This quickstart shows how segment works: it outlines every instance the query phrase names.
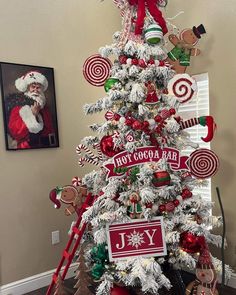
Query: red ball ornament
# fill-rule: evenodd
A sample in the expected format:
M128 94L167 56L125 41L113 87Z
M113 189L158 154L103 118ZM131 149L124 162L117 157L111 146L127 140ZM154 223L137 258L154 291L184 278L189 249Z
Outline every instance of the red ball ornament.
M162 133L162 129L160 125L155 128L156 133L161 134Z
M133 124L133 119L129 118L126 118L125 123L125 125L130 126Z
M134 130L141 130L142 128L142 123L139 121L137 120L133 122L132 127Z
M162 121L162 117L159 115L158 115L154 117L155 122L159 123L160 122Z
M121 117L122 116L117 113L114 114L114 119L115 121L119 121L119 120Z
M147 67L146 66L146 64L144 60L143 59L139 59L138 61L138 65L143 68Z
M122 150L118 148L116 149L114 148L114 144L112 136L108 135L109 136L105 136L101 139L100 144L100 146L102 153L109 157L112 157L121 151Z
M155 64L155 60L154 59L150 59L148 62L148 64L152 64L151 65Z
M181 247L185 252L193 254L194 253L201 252L206 246L206 244L204 236L197 236L192 233L188 232L182 232L180 236L180 245Z
M174 202L171 201L169 202L165 205L166 207L166 211L168 212L172 212L176 209L175 208Z
M143 129L147 129L150 125L148 121L144 121L142 125L143 125Z
M185 188L184 190L183 188L181 195L183 199L187 199L192 197L192 193L189 189Z
M170 179L171 181L170 174L166 171L158 171L154 173L153 174L153 179L152 181L154 186L159 187L167 185L170 185Z
M129 295L131 294L126 288L117 286L114 286L111 290L111 295Z
M122 64L126 64L127 58L125 55L123 55L119 57L119 62Z
M173 108L172 107L169 111L171 115L172 115L176 114L176 110Z
M132 59L132 65L138 65L138 59Z
M166 211L166 206L163 204L159 206L159 212L162 213Z
M151 208L153 207L153 203L149 202L147 203L145 203L145 207L148 208L152 209Z
M179 206L180 203L178 199L175 199L173 202L175 206L175 207Z

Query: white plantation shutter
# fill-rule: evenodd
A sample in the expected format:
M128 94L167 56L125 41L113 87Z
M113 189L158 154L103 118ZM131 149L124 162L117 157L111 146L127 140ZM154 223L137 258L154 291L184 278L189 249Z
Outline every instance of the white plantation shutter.
M181 104L179 108L179 113L181 117L185 120L196 117L204 116L209 115L209 84L208 73L196 75L192 77L197 81L198 91L197 96L193 99L186 103ZM210 149L210 142L206 143L200 139L201 137L205 137L207 133L207 128L200 125L194 126L185 130L189 133L192 141L199 144L199 148L205 148ZM199 193L203 198L207 200L211 200L211 181L209 178L208 186L203 188L198 188L194 189L193 193ZM184 155L188 155L195 150L190 147L187 149L182 151Z

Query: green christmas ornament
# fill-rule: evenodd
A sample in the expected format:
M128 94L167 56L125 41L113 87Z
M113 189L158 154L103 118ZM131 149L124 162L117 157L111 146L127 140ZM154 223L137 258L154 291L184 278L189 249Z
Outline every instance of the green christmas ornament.
M163 38L163 32L161 27L157 24L152 24L148 26L145 31L145 38L147 42L148 43L152 45L158 44Z
M104 88L107 93L110 89L112 89L115 84L116 83L120 82L119 79L110 77L110 78L107 79L104 85Z
M99 280L102 276L104 272L105 268L102 264L95 264L92 269L91 272L93 278L97 280Z
M91 253L92 258L94 262L103 263L105 263L108 259L108 252L105 244L100 244L92 248Z

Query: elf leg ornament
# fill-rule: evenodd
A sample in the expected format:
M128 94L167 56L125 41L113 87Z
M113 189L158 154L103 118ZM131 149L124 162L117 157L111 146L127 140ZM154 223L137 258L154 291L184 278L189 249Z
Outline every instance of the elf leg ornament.
M207 126L208 130L207 136L205 137L201 137L201 139L205 142L210 142L213 138L216 127L216 125L212 116L200 116L202 117L194 118L190 119L186 121L180 121L180 127L182 130L185 129L195 126L199 124L204 127Z

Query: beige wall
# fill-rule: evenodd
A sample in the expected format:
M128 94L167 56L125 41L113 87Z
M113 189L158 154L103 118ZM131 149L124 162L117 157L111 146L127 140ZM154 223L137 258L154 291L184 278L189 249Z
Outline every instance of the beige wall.
M0 269L1 277L0 284L4 284L55 268L57 264L63 247L67 240L67 231L72 220L65 217L62 210L55 210L48 198L48 192L53 186L70 183L72 177L84 173L78 166L75 151L75 147L80 143L80 139L88 134L89 130L87 125L97 119L93 117L86 118L81 110L84 103L97 99L105 91L92 86L83 79L82 66L85 59L90 55L96 53L99 47L111 42L112 33L119 28L119 19L118 14L111 1L100 2L96 0L83 1L79 0L4 0L0 0L0 21L0 61L46 66L53 67L55 71L56 92L60 143L60 148L51 149L11 152L5 150L4 136L1 112L0 145L0 168L1 198L2 202L0 208ZM50 239L52 230L61 230L62 243L52 247ZM95 167L91 166L90 170Z
M54 185L70 183L71 177L85 173L76 164L75 148L82 137L89 134L88 124L99 120L99 116L84 117L81 105L95 100L105 93L102 89L91 86L82 77L82 66L85 59L90 55L97 52L99 47L111 43L111 34L120 28L119 15L110 0L102 2L95 0L84 1L80 0L0 0L1 7L0 14L0 61L49 66L55 68L55 76L59 131L61 148L52 149L11 152L5 151L3 126L0 130L0 168L1 197L0 218L0 261L1 285L54 268L57 264L61 251L67 240L67 232L71 219L64 217L62 210L54 210L48 199L48 192ZM171 0L167 11L169 16L175 15L179 10L185 10L185 14L174 22L184 27L204 23L209 34L199 44L204 54L193 62L192 72L197 73L208 71L210 76L211 98L211 111L218 124L218 130L212 146L221 159L221 170L213 181L213 187L217 185L221 188L227 217L229 248L227 252L228 261L236 264L234 252L236 236L235 230L236 226L234 200L235 185L233 181L235 176L235 159L232 155L235 143L235 129L231 118L234 117L236 84L234 81L236 64L234 59L235 43L230 35L236 24L234 0L228 0L226 4L219 0ZM55 247L50 245L51 231L58 229L61 231L61 243Z

